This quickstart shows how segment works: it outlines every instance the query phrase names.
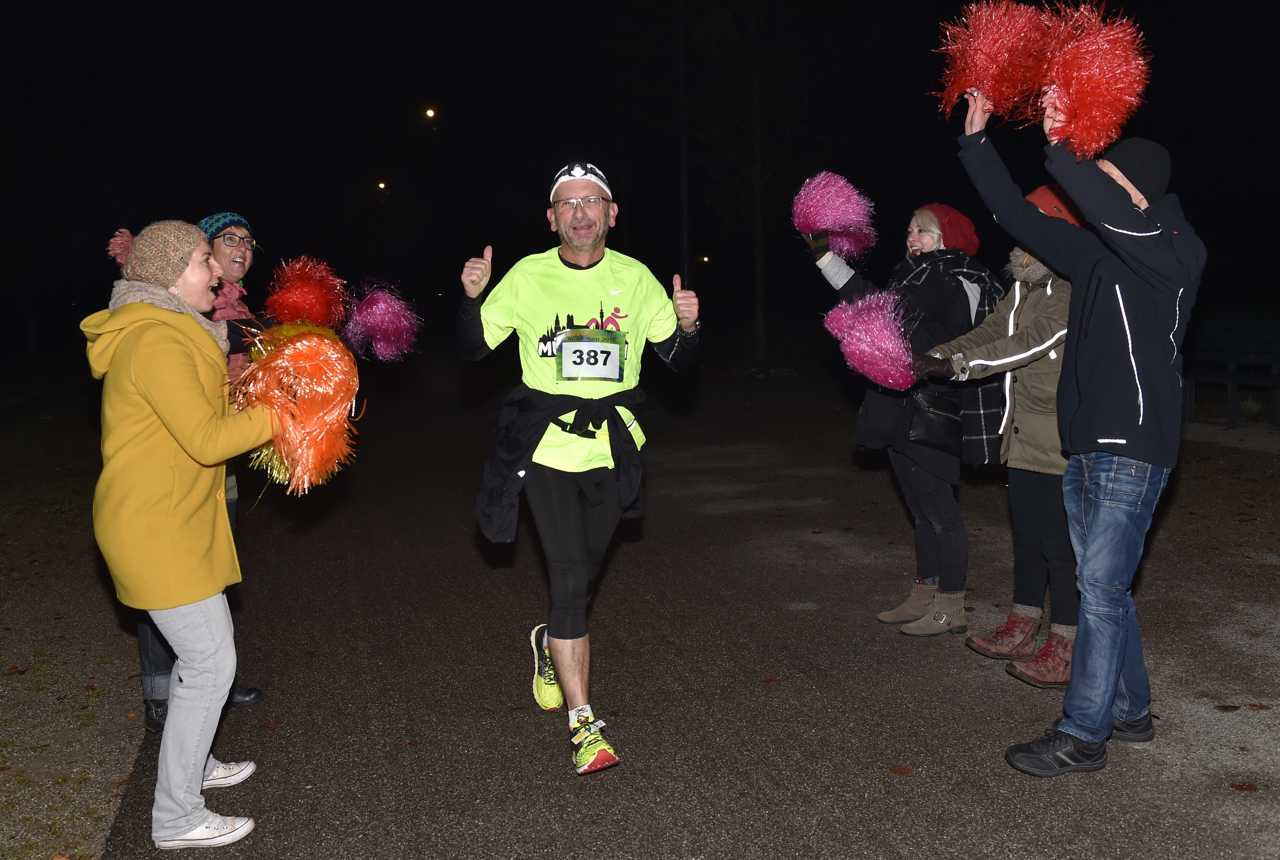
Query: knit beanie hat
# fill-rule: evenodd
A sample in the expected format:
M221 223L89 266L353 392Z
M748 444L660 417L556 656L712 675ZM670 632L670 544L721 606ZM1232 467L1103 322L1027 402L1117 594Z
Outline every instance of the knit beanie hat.
M134 238L127 230L119 230L108 245L108 252L121 266L122 276L128 280L154 284L167 289L175 285L186 269L196 246L207 238L200 229L185 222L173 220L156 222L145 228Z
M1064 189L1056 183L1038 187L1024 198L1039 208L1041 212L1052 217L1060 218L1077 227L1083 226L1086 219L1073 202L1066 194Z
M938 203L933 203L919 208L927 210L937 219L942 233L944 247L960 250L969 256L973 256L979 248L979 241L973 223L963 214L951 207Z
M197 225L210 241L228 228L234 226L243 227L252 238L254 232L245 218L233 212L223 212L203 218Z
M1171 171L1171 161L1168 151L1161 145L1145 139L1133 137L1123 139L1114 144L1097 158L1109 162L1120 171L1149 202L1154 202L1164 196L1168 187Z

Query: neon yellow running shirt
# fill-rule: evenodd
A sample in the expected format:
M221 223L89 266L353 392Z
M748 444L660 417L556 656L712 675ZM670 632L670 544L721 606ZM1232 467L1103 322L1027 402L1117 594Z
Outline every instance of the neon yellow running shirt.
M514 331L518 334L524 384L538 391L596 399L637 386L645 343L665 340L675 332L678 322L670 296L647 268L634 259L607 248L601 261L588 269L572 269L559 259L557 248L519 260L488 295L481 308L484 339L493 350ZM613 466L606 425L590 440L549 425L533 457L534 462L571 473ZM646 439L633 415L622 406L617 409L628 425L639 449ZM568 423L573 419L573 412L560 417Z

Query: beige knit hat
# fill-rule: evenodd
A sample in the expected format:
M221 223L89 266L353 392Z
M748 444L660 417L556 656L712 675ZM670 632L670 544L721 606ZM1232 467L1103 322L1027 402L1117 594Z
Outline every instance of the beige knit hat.
M198 227L182 221L171 220L156 222L143 229L135 238L126 230L119 230L109 244L108 250L121 266L124 279L155 284L167 289L175 285L189 264L192 253L200 242L205 240L205 235Z

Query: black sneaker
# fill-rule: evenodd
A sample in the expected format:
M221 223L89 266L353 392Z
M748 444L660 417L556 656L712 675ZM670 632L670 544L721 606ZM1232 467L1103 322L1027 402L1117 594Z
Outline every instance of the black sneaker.
M1114 717L1113 729L1110 739L1126 742L1147 742L1153 740L1155 733L1153 719L1150 713L1135 721L1126 722ZM1051 727L1055 730L1059 729L1062 718L1058 718Z
M1126 742L1138 743L1152 741L1155 735L1155 730L1152 715L1148 713L1137 720L1128 722L1115 718L1111 739Z
M158 700L144 700L145 709L144 714L144 726L147 731L156 734L162 733L167 715L167 698Z
M1107 759L1106 741L1091 743L1056 729L1051 729L1042 738L1023 744L1013 745L1006 750L1005 759L1011 766L1020 771L1038 777L1052 777L1074 771L1086 772L1099 770L1105 767Z

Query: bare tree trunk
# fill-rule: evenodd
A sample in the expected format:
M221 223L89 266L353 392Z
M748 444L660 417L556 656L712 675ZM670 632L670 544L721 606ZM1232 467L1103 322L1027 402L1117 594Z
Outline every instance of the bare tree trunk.
M751 174L754 238L755 316L755 358L757 362L765 362L767 355L765 295L764 212L765 169L763 146L763 120L760 101L761 91L761 59L759 47L759 14L758 2L752 2L750 20L751 60L750 92L751 96Z

